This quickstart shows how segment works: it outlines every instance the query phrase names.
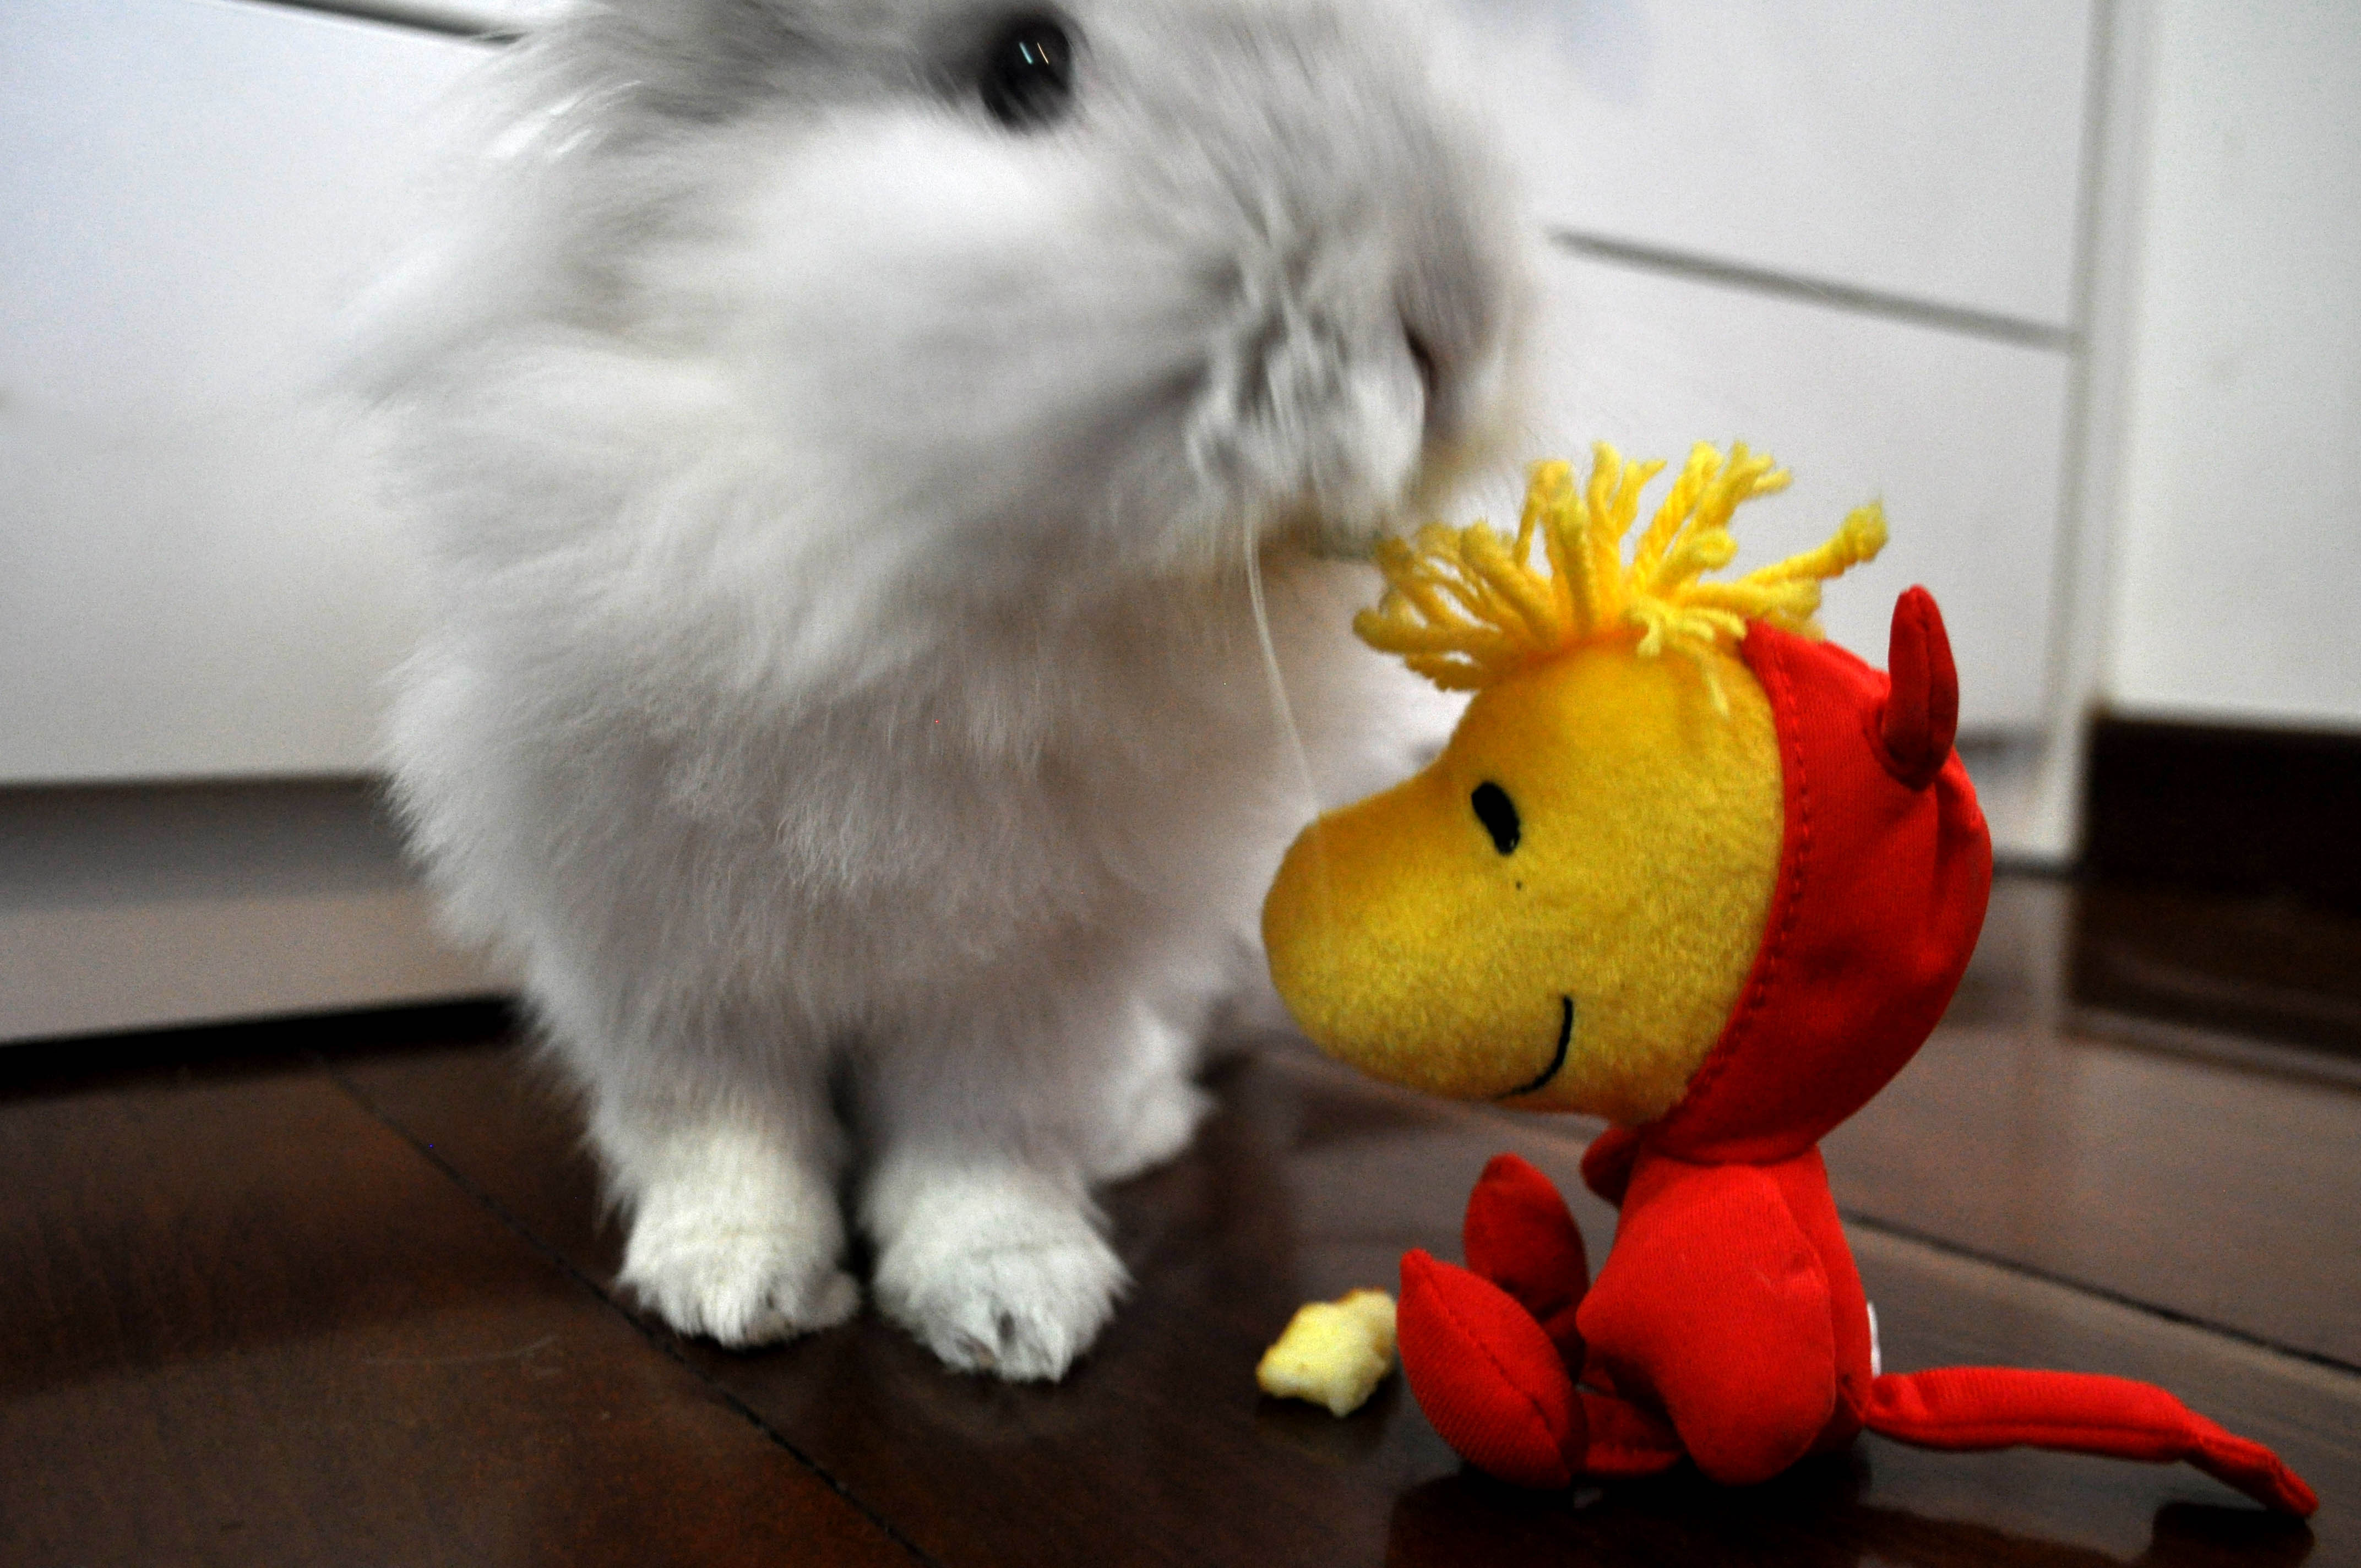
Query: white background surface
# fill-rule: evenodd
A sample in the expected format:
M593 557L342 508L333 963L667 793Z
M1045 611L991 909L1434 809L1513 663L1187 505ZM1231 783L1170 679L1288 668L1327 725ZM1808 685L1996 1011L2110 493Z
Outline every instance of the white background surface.
M1458 0L1500 40L1497 75L1543 215L1579 231L2053 325L2070 323L2092 6L2073 0Z
M1642 255L1557 254L1535 451L1577 455L1593 437L1675 458L1696 438L1747 438L1795 468L1795 490L1749 510L1742 564L1817 542L1851 504L1880 495L1895 528L1887 559L1830 595L1831 630L1875 660L1894 589L1923 579L1941 597L1959 648L1982 787L2004 849L2066 853L2084 704L2153 715L2361 727L2361 8L2295 0L1874 5L1857 0L1454 0L1483 19L1544 221ZM0 855L0 1037L453 993L484 982L428 936L422 903L387 851L274 817L288 797L255 787L227 806L247 848L166 889L137 869L213 832L174 791L29 792L27 784L359 775L373 760L379 682L409 637L412 571L323 400L338 311L397 244L434 148L435 106L487 48L439 34L236 0L0 0L0 850L41 824L48 871ZM528 24L554 0L385 0L437 26Z
M507 988L473 958L441 942L373 791L359 783L127 789L0 791L0 1040L158 1027L201 1020L357 1008L488 993Z
M0 782L350 773L373 756L379 680L411 638L412 572L329 402L337 314L400 237L435 104L485 50L451 38L288 9L199 0L7 0L0 15Z
M2156 87L2137 294L2108 691L2117 707L2147 716L2361 729L2361 5L2257 0L2232 6L2176 0L2157 6Z
M1829 586L1822 619L1831 636L1882 667L1894 598L1914 583L1927 586L1942 606L1960 669L1962 730L1983 734L2035 728L2045 709L2069 366L2063 355L1625 269L1560 253L1550 271L1549 409L1536 449L1578 455L1604 437L1631 455L1681 459L1696 439L1741 440L1776 457L1795 475L1787 493L1748 504L1736 521L1740 572L1820 544L1852 507L1883 500L1893 534L1880 559Z
M325 396L337 312L394 247L433 148L435 108L484 49L447 37L235 0L17 0L0 19L0 205L32 215L0 236L0 490L16 512L0 543L0 783L352 773L373 759L380 682L410 635L413 575ZM2081 111L2081 7L2036 8L2003 26L1966 3L1910 8L1470 0L1511 50L1492 71L1533 118L1521 141L1552 222L1944 306L2060 319L2071 280L2073 163ZM2041 722L2070 355L2061 345L2000 342L1938 319L1913 321L1559 255L1537 451L1578 450L1597 436L1675 457L1700 436L1767 445L1799 472L1799 490L1756 522L1799 543L1869 494L1887 499L1897 532L1890 560L1833 598L1832 624L1875 657L1893 589L1922 577L1942 597L1964 656L1969 723L2027 730Z

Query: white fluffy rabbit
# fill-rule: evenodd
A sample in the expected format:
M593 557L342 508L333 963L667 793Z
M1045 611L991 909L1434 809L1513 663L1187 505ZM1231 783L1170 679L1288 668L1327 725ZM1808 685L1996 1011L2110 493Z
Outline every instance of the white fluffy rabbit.
M1528 297L1522 233L1472 95L1447 80L1418 11L1367 0L1064 0L1053 10L960 0L612 0L584 5L513 51L480 191L412 299L379 375L433 563L433 626L402 677L391 751L413 840L457 921L515 956L546 1039L586 1097L590 1136L629 1225L622 1281L677 1330L745 1346L836 1324L856 1310L840 1188L873 1244L876 1303L954 1367L1054 1379L1093 1341L1126 1283L1088 1192L1181 1150L1204 1106L1190 1078L1208 1007L1238 977L1266 879L1309 811L1306 769L1340 792L1383 783L1420 699L1407 677L1350 644L1349 614L1372 593L1359 568L1320 564L1429 508L1499 436Z

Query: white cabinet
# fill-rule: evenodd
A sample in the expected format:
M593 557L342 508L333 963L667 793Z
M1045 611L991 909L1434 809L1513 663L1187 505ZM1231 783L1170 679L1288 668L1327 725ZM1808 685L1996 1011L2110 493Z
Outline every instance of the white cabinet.
M2156 7L2154 136L2144 168L2145 234L2139 258L2110 665L2111 704L2143 718L2361 731L2361 636L2353 629L2361 584L2361 8L2281 0L2230 7L2182 0Z
M487 50L451 38L296 10L206 0L11 0L0 8L0 782L355 773L373 757L378 687L411 634L410 564L390 532L324 389L332 375L336 313L398 240L410 190L428 165L434 106Z
M1486 72L1514 127L1532 190L1549 221L1581 233L2055 327L2070 324L2093 17L2091 0L2005 0L1898 5L1865 0L1458 0L1488 40Z
M1793 466L1796 487L1748 520L1742 562L1810 543L1864 495L1885 500L1894 534L1883 560L1829 593L1830 633L1878 661L1894 590L1923 580L1942 600L1961 664L1963 719L1996 838L2006 851L2048 859L2070 853L2083 705L2092 693L2097 554L2076 509L2094 493L2075 455L2090 449L2086 305L2098 258L2120 248L2121 226L2099 177L2135 98L2112 120L2092 106L2121 91L2122 16L2113 0L1945 0L1900 7L1860 0L1455 0L1476 27L1482 83L1505 116L1542 220L1563 242L1546 283L1553 306L1535 446L1569 455L1602 436L1632 452L1675 456L1696 439L1746 439Z
M1830 632L1877 660L1894 592L1916 580L1936 590L1950 621L1987 807L2003 847L2054 855L2067 847L2081 674L2097 578L2069 499L2100 493L2067 466L2084 363L2078 270L2121 249L2111 214L2119 147L2086 150L2097 0L1872 5L1868 0L1461 0L1489 41L1483 82L1509 115L1543 224L1590 247L1553 251L1530 453L1577 456L1594 438L1676 459L1695 439L1745 439L1794 467L1795 487L1744 519L1742 564L1816 543L1850 506L1880 496L1894 527L1886 557L1830 593ZM0 0L0 784L358 775L372 763L382 682L412 634L415 575L329 395L340 311L399 246L437 150L438 107L492 48L454 33L527 27L566 0L349 0L407 27L245 0ZM305 822L365 820L365 794L293 795L245 783L222 792L0 790L0 1038L467 992L495 981L428 934L423 902L377 839ZM2126 90L2119 15L2110 93ZM2058 563L2086 563L2069 603Z
M13 0L0 6L0 783L349 774L370 765L382 681L411 634L413 574L325 397L338 309L394 249L435 149L436 108L490 47L433 32L241 0ZM2032 733L2049 713L2070 385L2078 368L2070 327L2092 3L1916 5L1651 0L1456 0L1477 17L1546 222L1632 248L1636 263L1556 252L1533 452L1576 452L1595 437L1675 457L1695 439L1743 437L1792 465L1799 485L1752 522L1750 554L1811 541L1855 500L1881 494L1896 530L1887 561L1831 596L1831 630L1875 658L1893 587L1923 579L1943 598L1966 669L1966 721L1978 731ZM555 0L440 0L410 10L446 24L528 25Z
M1742 441L1780 459L1796 477L1785 495L1752 503L1739 515L1740 570L1819 544L1851 507L1882 499L1893 533L1881 558L1829 587L1823 621L1832 637L1882 667L1894 598L1914 582L1929 587L1942 605L1960 668L1962 730L1982 735L2037 727L2045 711L2070 364L2054 352L1622 268L1562 253L1550 261L1543 382L1532 449L1581 458L1594 439L1609 439L1629 455L1680 459L1696 440Z

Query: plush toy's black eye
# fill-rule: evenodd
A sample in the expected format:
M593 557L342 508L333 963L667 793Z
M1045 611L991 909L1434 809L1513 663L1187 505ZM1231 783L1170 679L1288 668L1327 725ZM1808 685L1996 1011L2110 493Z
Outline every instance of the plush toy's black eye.
M1521 825L1516 807L1508 794L1498 784L1488 782L1478 785L1472 793L1471 801L1475 813L1490 836L1498 851L1504 856L1513 853L1521 839Z
M1068 111L1074 89L1074 52L1068 28L1055 17L1038 13L1015 17L1002 27L984 56L980 82L981 99L988 112L1003 125L1013 129L1031 129L1052 123Z

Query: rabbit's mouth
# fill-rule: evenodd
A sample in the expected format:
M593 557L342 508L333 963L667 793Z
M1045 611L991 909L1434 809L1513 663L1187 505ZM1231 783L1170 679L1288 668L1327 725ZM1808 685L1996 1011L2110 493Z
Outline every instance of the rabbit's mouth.
M1323 557L1363 558L1381 537L1403 532L1433 517L1460 482L1493 458L1508 423L1500 345L1425 332L1407 308L1398 311L1382 268L1346 280L1258 280L1238 284L1196 378L1185 432L1190 462L1200 479L1227 499L1222 512L1256 518L1257 536Z
M1402 496L1383 506L1340 511L1310 506L1279 515L1264 535L1320 560L1365 561L1381 538L1405 538L1446 511L1455 492L1465 483L1488 472L1497 455L1488 444L1428 443Z
M1367 560L1378 540L1405 532L1408 514L1400 509L1390 509L1381 517L1345 516L1308 507L1290 511L1261 530L1266 544L1323 561L1358 562Z
M1322 555L1359 555L1393 526L1419 490L1425 464L1433 361L1405 334L1349 333L1333 323L1290 310L1246 328L1213 356L1200 387L1187 437L1192 466L1202 477L1226 488L1247 513L1263 518L1265 538L1285 538Z

